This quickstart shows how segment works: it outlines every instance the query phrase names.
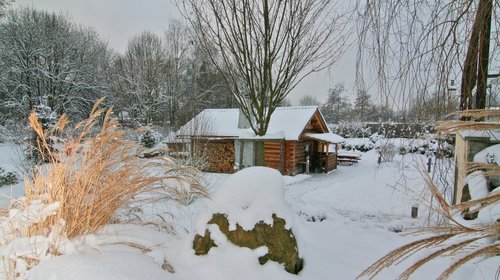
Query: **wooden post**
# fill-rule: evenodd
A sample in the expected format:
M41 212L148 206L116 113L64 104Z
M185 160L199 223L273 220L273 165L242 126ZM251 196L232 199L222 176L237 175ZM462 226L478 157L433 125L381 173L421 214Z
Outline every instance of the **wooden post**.
M337 142L335 145L335 169L337 169L338 161L338 157L339 145Z
M283 175L284 170L283 166L284 162L284 140L281 140L280 143L280 171Z
M329 169L328 171L329 155L329 144L327 141L326 148L326 156L325 169L325 173L328 173Z
M238 168L239 170L243 169L243 164L244 148L245 142L242 140L238 141L240 142L240 147L239 151L240 153L239 168Z

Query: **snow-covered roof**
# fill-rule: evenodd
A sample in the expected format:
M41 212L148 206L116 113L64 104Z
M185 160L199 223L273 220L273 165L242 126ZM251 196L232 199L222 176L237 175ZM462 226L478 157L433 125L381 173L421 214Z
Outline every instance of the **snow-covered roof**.
M345 139L342 137L336 134L330 132L328 133L305 133L305 136L315 139L327 142L336 144L340 143L345 142Z
M260 138L268 139L269 137L275 140L277 135L280 135L280 139L291 140L298 140L300 136L307 124L318 109L318 106L298 106L294 107L278 107L272 114L266 136L257 138L250 128L238 128L239 113L239 109L206 109L199 114L178 130L177 136L193 136L216 137L227 137L251 139Z

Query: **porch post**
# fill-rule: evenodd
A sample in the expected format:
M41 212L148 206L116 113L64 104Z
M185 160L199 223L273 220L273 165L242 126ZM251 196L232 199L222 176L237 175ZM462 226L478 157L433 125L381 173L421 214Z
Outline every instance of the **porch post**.
M338 162L338 155L339 145L337 142L335 145L335 169L337 168Z
M325 173L328 173L328 169L329 155L329 144L327 141L326 148L326 156L325 169Z

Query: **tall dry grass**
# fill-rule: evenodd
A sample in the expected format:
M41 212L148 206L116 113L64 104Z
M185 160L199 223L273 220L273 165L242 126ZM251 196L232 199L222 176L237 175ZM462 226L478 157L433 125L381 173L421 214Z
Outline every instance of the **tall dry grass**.
M116 120L110 118L111 110L98 109L101 99L95 105L89 118L77 125L72 129L68 129L68 119L62 116L52 131L44 131L33 113L29 116L30 124L39 137L38 148L50 163L36 169L31 180L25 180L25 206L39 199L45 204L60 203L57 213L41 223L32 226L25 235L30 236L40 234L45 235L58 225L62 234L70 238L94 232L110 221L116 210L131 202L141 194L148 194L149 199L175 200L183 203L185 195L207 195L197 178L196 170L190 168L177 166L171 159L163 158L150 161L139 158L140 146L126 139ZM61 143L51 146L46 139L61 138L65 140ZM62 226L59 221L65 221Z
M371 279L390 266L397 265L417 253L427 253L419 258L399 275L398 279L409 279L412 274L426 264L441 256L454 257L454 262L442 272L437 279L446 279L461 266L474 259L482 257L496 256L500 255L500 243L494 241L500 239L500 221L493 221L486 223L465 223L456 216L471 208L479 210L500 202L500 192L494 192L485 197L453 205L449 204L440 192L425 169L421 169L421 174L425 179L426 185L432 194L433 198L438 202L438 207L433 208L442 214L448 221L448 225L421 228L413 232L414 234L431 233L431 237L425 237L395 249L364 270L357 278L366 276ZM500 110L471 110L453 114L458 118L466 117L472 121L463 121L455 120L440 122L437 127L439 134L452 134L467 130L486 131L500 129ZM468 173L478 170L484 170L486 176L500 175L500 170L497 165L491 164L469 163L466 168ZM499 267L496 275L500 275ZM431 203L426 203L431 206Z

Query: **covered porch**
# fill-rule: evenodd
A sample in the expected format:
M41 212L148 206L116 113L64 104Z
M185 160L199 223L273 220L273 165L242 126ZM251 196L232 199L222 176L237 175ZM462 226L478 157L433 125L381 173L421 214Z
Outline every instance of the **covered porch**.
M305 168L304 173L327 173L337 168L337 157L339 149L339 144L345 141L345 139L336 134L328 132L328 133L304 133L304 139L311 140L312 144L306 144L305 149L305 161L304 166Z

